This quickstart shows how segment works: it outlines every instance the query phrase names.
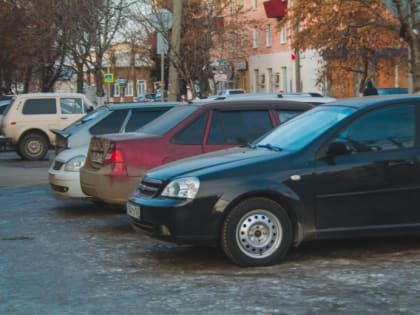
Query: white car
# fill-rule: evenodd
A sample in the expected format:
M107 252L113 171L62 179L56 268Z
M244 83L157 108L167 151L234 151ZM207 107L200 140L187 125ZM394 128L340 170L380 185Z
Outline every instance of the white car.
M80 184L80 169L83 165L85 161L88 149L88 145L71 149L64 150L56 156L48 171L48 179L53 191L57 196L67 198L87 198L89 197L82 192Z

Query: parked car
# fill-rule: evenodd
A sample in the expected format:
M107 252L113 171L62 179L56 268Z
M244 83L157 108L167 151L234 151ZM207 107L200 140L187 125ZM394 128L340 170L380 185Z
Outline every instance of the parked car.
M156 93L150 93L143 95L145 94L140 95L133 100L136 102L163 102L160 91Z
M229 147L242 145L257 138L280 123L312 107L307 103L276 100L256 100L224 101L217 101L206 103L181 105L169 111L150 123L141 128L138 133L115 134L92 137L85 165L81 169L80 179L83 192L107 203L125 206L129 194L135 190L141 176L149 169L182 158Z
M51 164L48 173L48 179L51 186L52 190L56 196L68 198L90 198L81 191L80 182L80 167L84 164L91 136L108 133L118 133L131 132L141 127L175 106L178 103L142 103L140 104L126 104L106 105L99 108L73 123L63 130L52 130L56 135L56 155Z
M230 95L243 94L247 92L243 89L225 89L227 90L223 90L218 93L218 96L226 96Z
M6 146L15 151L22 157L29 160L38 160L42 159L46 156L48 149L54 147L55 143L55 136L50 129L55 128L61 130L93 109L93 104L87 99L85 95L77 93L32 93L17 95L13 102L8 106L3 118L2 133L4 137L0 139L1 143Z
M57 154L66 149L88 145L92 135L97 135L101 134L130 132L134 131L173 107L179 103L174 102L168 103L143 103L139 104L135 103L113 104L105 105L90 113L61 130L55 129L50 130L56 135L56 140L55 153Z
M134 227L154 237L179 243L191 243L204 242L221 245L226 255L235 263L245 266L258 266L274 264L282 260L291 246L312 239L398 235L420 233L420 212L418 208L420 201L420 143L417 138L420 133L420 96L374 96L367 98L357 98L321 105L281 125L248 147L235 148L202 155L179 161L151 170L144 175L137 189L129 198L126 211L132 219Z

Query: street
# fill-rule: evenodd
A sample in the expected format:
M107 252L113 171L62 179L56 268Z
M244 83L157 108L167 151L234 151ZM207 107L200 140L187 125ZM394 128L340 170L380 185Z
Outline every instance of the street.
M420 237L324 241L308 242L291 251L284 262L275 266L260 268L241 268L234 265L216 248L182 246L158 241L133 231L125 214L87 201L58 199L51 193L47 179L48 160L34 162L21 160L13 153L0 153L0 314L239 314L420 314Z

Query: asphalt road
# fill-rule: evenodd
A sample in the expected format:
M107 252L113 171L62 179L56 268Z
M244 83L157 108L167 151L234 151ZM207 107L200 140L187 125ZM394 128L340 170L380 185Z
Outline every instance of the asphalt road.
M291 251L286 261L275 266L260 268L241 268L234 265L217 249L183 246L156 241L133 231L125 214L117 211L99 207L85 201L56 199L52 194L47 183L48 161L34 162L22 161L15 155L0 153L0 314L239 314L416 314L420 314L420 237L384 239L325 241L307 243Z

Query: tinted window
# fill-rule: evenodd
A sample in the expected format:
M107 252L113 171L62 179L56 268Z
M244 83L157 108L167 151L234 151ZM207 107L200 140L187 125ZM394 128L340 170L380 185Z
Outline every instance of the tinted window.
M122 126L126 118L127 112L129 111L125 110L118 110L111 112L107 117L91 128L90 129L91 134L96 135L101 134L112 133L116 133L120 132Z
M153 120L159 116L164 112L168 110L166 109L157 109L155 110L132 110L131 115L125 129L126 132L129 132L134 131L149 122Z
M61 112L63 114L82 114L83 112L83 103L82 99L78 98L62 98L61 100L60 98Z
M29 99L25 101L22 111L22 113L26 115L49 114L56 114L56 100L53 98L49 99L45 98L43 99Z
M192 105L180 105L182 106L177 106L160 116L156 119L147 124L141 128L141 132L160 136L164 135L200 108Z
M197 118L191 123L173 137L172 142L178 144L201 144L202 142L207 121L208 111Z
M268 111L215 111L213 115L208 141L208 144L241 144L253 141L254 140L269 130L273 128Z
M357 120L353 123L339 135L338 140L348 142L352 148L354 152L382 151L398 149L409 148L414 146L414 106L401 106L379 110L370 113Z
M0 115L4 113L6 109L11 102L11 100L1 100L0 103Z
M283 123L288 120L292 118L301 113L301 112L294 111L278 110L277 111L277 112L280 122Z

